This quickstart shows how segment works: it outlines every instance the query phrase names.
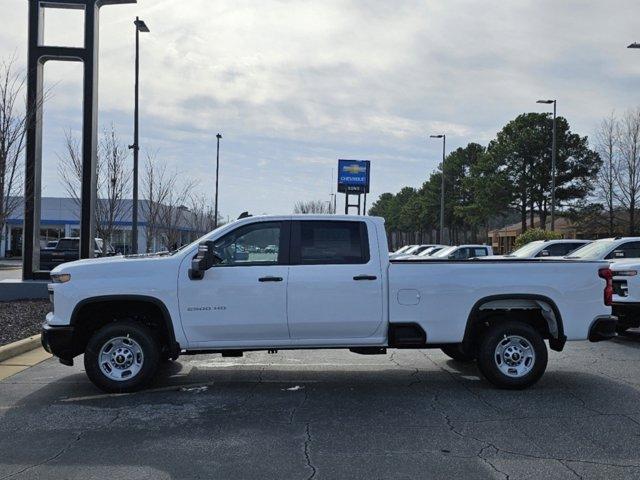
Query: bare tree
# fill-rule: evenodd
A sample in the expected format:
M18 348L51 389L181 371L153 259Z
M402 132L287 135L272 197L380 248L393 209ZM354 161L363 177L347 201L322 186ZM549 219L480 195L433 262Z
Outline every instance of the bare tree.
M26 127L29 120L25 108L20 108L18 104L19 99L24 98L25 75L16 73L14 67L15 59L11 57L0 64L0 238L3 238L7 219L16 209L20 201L21 196L22 180L20 164L25 144Z
M125 146L119 142L112 124L111 131L105 131L99 149L100 153L99 160L100 167L98 173L98 198L96 208L96 234L105 241L105 245L112 240L118 222L122 221L128 214L132 206L124 201L131 186L131 177L125 170L128 153Z
M201 235L211 231L215 228L216 224L215 219L215 212L211 202L207 200L205 196L201 195L190 195L190 214L187 218L187 223L191 230L197 235ZM219 221L217 225L221 225Z
M633 236L635 234L636 212L640 195L640 108L627 112L620 122L620 132L618 144L618 148L620 160L615 171L615 175L618 186L615 192L615 196L623 207L628 211L629 219L629 235Z
M127 151L118 138L115 130L112 124L110 130L105 130L98 147L96 167L97 183L97 201L95 215L96 234L106 241L111 241L115 232L117 223L126 217L131 206L124 201L131 186L131 178L125 170L126 166ZM58 171L64 187L68 195L77 206L79 211L81 202L80 196L82 173L82 160L80 148L80 142L69 130L65 135L65 155L59 155Z
M305 202L300 201L295 204L294 209L294 214L327 214L334 213L330 202L323 201L319 200L314 200Z
M615 225L616 175L619 164L619 147L620 127L619 122L612 111L610 116L604 119L596 132L595 138L596 142L595 148L603 162L602 166L596 180L596 185L599 197L603 200L606 205L608 220L608 228L610 237L614 235Z
M191 212L187 206L191 193L198 182L193 181L189 181L180 188L177 188L176 175L172 175L171 180L172 185L169 190L164 203L160 208L160 217L162 222L166 245L169 250L174 250L180 247L182 243L181 238L184 227L188 225Z
M162 224L162 208L175 184L175 178L167 175L166 169L166 165L157 163L156 154L152 153L147 153L146 158L144 175L142 181L142 195L144 200L141 205L141 210L146 222L146 250L148 254L154 250L154 240L159 239L159 235Z

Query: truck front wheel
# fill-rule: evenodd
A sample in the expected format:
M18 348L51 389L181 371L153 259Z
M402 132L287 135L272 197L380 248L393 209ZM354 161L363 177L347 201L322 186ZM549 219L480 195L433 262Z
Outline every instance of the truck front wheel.
M480 371L487 380L499 388L510 389L523 389L532 385L540 379L546 369L548 357L546 345L540 333L531 326L525 323L516 321L510 321L495 324L487 330L480 343L477 360Z
M85 370L90 380L98 387L104 391L111 393L119 393L136 391L148 384L156 373L160 357L160 349L155 337L147 327L135 322L122 321L110 324L96 331L90 339L85 350L84 361Z

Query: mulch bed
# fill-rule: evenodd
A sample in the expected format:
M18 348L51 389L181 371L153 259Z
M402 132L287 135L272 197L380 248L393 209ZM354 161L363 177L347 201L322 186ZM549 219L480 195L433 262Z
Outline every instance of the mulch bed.
M0 302L0 346L20 340L39 333L42 325L44 323L46 314L51 310L51 306L48 300L23 300L25 301Z

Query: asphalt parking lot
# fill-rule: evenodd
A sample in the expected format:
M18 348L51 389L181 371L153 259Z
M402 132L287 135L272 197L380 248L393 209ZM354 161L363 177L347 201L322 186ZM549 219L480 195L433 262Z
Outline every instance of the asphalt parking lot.
M640 478L640 334L598 344L573 343L562 353L551 352L548 372L534 388L522 392L497 391L478 377L475 367L454 363L437 350L393 351L388 356L361 356L342 351L251 353L242 358L222 358L218 355L185 357L165 366L157 383L146 392L110 396L97 391L86 378L79 361L74 368L63 367L52 359L0 382L0 479L205 478L209 479L432 478L562 479L571 478Z

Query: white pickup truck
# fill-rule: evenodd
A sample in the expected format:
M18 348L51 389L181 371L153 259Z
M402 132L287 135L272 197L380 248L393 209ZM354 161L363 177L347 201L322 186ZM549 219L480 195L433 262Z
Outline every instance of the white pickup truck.
M100 388L111 393L138 390L152 379L160 362L187 354L220 353L224 356L239 356L253 350L344 348L359 354L385 354L387 348L440 348L456 360L476 360L481 373L495 386L515 389L530 386L541 377L547 365L546 339L553 350L562 350L567 340L602 340L615 336L616 320L611 314L612 277L607 262L522 260L510 261L439 260L390 262L383 220L373 217L299 215L250 217L225 225L178 251L157 255L102 258L77 261L58 266L51 273L50 295L54 307L43 326L42 344L64 364L72 365L74 357L83 354L87 376Z
M630 328L640 328L640 261L636 260L631 262L617 262L612 264L611 268L613 276L613 287L614 291L613 300L613 310L615 314L619 319L617 326L617 332L622 334Z

